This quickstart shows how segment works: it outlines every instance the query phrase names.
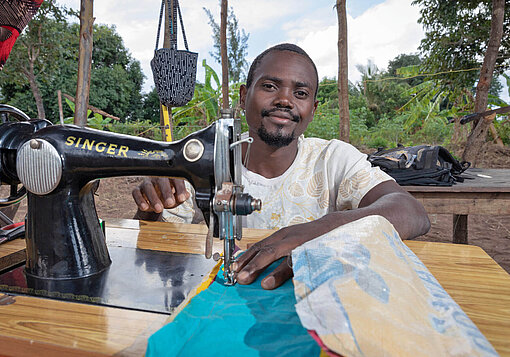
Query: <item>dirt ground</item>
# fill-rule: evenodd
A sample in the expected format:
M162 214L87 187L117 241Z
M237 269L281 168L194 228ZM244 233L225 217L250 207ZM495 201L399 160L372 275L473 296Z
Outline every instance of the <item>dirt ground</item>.
M480 246L510 274L510 216L495 216L469 215L468 222L468 236L469 244ZM131 194L131 189L142 180L138 177L122 177L118 178L102 179L96 198L96 205L99 217L104 219L113 218L132 218L136 210ZM417 238L417 240L439 242L452 242L452 215L430 215L432 225L431 230L424 236ZM488 168L510 168L510 148L500 148L494 145L488 145L481 153L481 162L477 167ZM16 221L22 220L26 212L26 200L24 200L15 218Z

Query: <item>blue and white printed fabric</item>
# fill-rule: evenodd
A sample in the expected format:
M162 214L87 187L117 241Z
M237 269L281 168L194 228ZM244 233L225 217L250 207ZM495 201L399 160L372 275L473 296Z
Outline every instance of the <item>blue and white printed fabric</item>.
M496 351L460 307L447 293L419 259L402 241L391 223L381 216L369 216L336 229L295 249L292 254L295 293L297 301L296 310L305 328L316 332L327 347L338 354L345 356L496 356Z

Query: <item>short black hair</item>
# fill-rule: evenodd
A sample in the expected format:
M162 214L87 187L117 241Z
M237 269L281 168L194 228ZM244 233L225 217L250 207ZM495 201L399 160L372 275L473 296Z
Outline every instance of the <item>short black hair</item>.
M317 96L318 88L319 84L318 73L315 63L313 61L305 51L300 47L294 44L288 43L282 43L269 48L264 51L257 56L252 63L247 76L246 85L248 89L253 81L253 77L256 70L260 65L263 58L268 54L275 51L288 51L296 53L306 58L312 65L314 69L316 78L316 87L314 95L315 99Z

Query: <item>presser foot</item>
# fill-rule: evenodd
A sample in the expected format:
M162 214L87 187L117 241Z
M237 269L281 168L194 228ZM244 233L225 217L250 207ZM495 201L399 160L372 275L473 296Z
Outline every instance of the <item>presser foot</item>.
M224 275L224 285L227 286L231 286L235 285L237 281L236 280L233 272L226 272L225 270Z
M224 261L224 270L223 274L224 280L224 285L227 286L232 286L236 284L235 273L229 268L228 268ZM214 253L213 255L213 259L214 261L218 261L222 258L224 260L224 256L218 253ZM230 264L231 264L236 260L234 260L227 266L230 267Z

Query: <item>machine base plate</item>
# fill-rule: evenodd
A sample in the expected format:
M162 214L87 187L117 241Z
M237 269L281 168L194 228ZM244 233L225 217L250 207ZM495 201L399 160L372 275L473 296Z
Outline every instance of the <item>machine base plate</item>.
M24 274L24 266L20 266L0 275L0 292L51 298L62 300L124 308L169 314L183 301L192 289L198 285L216 264L212 259L206 259L202 255L144 250L140 249L109 246L109 251L112 262L111 266L103 272L94 276L85 278L60 280L48 279L35 279Z

